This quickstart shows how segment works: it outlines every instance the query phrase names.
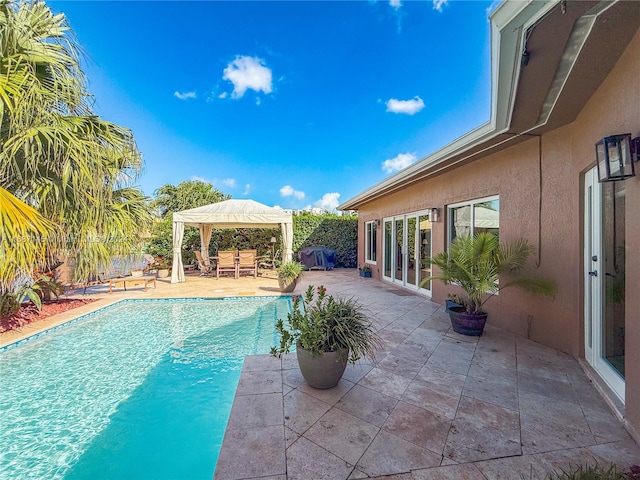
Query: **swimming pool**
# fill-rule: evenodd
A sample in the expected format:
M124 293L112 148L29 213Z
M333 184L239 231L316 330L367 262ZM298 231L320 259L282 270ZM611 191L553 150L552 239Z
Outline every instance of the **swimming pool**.
M245 354L267 353L276 340L274 326L276 319L285 317L291 306L290 297L252 297L247 298L159 300L127 300L106 308L47 334L0 352L0 410L3 418L0 424L0 470L10 478L85 479L212 479Z

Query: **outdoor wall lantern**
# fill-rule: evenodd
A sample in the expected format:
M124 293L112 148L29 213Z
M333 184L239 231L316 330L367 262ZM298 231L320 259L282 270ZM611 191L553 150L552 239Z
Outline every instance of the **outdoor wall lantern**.
M438 222L439 220L439 208L431 208L430 210L430 214L429 219L431 222Z
M636 161L640 150L640 136L632 139L630 133L604 137L595 144L597 165L599 182L605 182L621 180L635 176L635 172L634 161Z

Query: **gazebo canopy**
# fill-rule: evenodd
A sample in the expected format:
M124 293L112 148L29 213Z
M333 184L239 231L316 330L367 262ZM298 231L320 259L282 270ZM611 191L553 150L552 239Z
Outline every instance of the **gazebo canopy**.
M200 229L201 245L201 251L203 258L208 264L208 248L213 228L272 228L281 227L283 240L284 261L292 260L292 240L293 236L292 215L278 208L270 207L252 200L240 200L233 199L221 202L173 213L173 258L172 283L184 282L184 270L182 262L181 250L184 231L184 225L193 226Z

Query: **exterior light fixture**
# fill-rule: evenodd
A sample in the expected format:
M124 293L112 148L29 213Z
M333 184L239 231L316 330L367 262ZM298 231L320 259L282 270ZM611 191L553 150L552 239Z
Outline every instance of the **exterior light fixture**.
M632 139L630 133L604 137L595 144L598 175L599 182L605 182L623 180L627 178L635 176L635 172L634 161L636 161L640 150L640 136Z
M439 208L431 208L430 211L429 220L432 222L438 222L439 220Z
M381 220L380 219L376 219L376 228L378 228L380 226L381 222Z

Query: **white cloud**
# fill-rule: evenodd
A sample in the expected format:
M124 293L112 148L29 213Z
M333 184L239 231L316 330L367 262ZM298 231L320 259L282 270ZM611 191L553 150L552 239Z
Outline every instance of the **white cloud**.
M443 6L445 6L447 5L449 0L433 0L433 9L437 10L438 12L442 12L443 10Z
M249 194L251 190L251 184L247 183L245 186L245 188L242 195L246 195L245 196Z
M228 92L223 92L217 96L219 97L217 98L223 99L227 98L228 94Z
M396 9L400 8L402 6L401 1L402 0L390 0L389 2L390 6Z
M400 113L412 115L422 110L425 106L424 101L418 96L416 96L412 99L408 100L399 100L394 98L390 99L386 102L387 112Z
M190 178L191 181L200 181L200 182L212 184L213 182L202 177L196 175L192 175Z
M320 208L327 211L335 211L339 203L339 199L341 194L337 192L331 192L329 193L325 193L320 200L316 201L314 204L315 207Z
M221 183L227 187L233 188L236 187L236 180L232 178L223 179Z
M289 185L284 185L280 190L280 195L284 197L292 196L300 200L304 198L305 198L305 193L301 191L298 191L294 189Z
M196 92L193 91L189 92L184 92L175 91L173 95L177 98L181 100L194 99L197 97Z
M386 173L391 173L395 171L398 171L410 165L415 162L417 158L415 154L409 153L404 153L402 154L398 154L395 158L385 160L382 164L382 170Z
M248 88L257 92L261 91L267 94L272 92L272 71L265 64L264 60L256 57L242 56L238 56L224 69L223 79L230 81L235 88L231 94L231 98L241 98Z

